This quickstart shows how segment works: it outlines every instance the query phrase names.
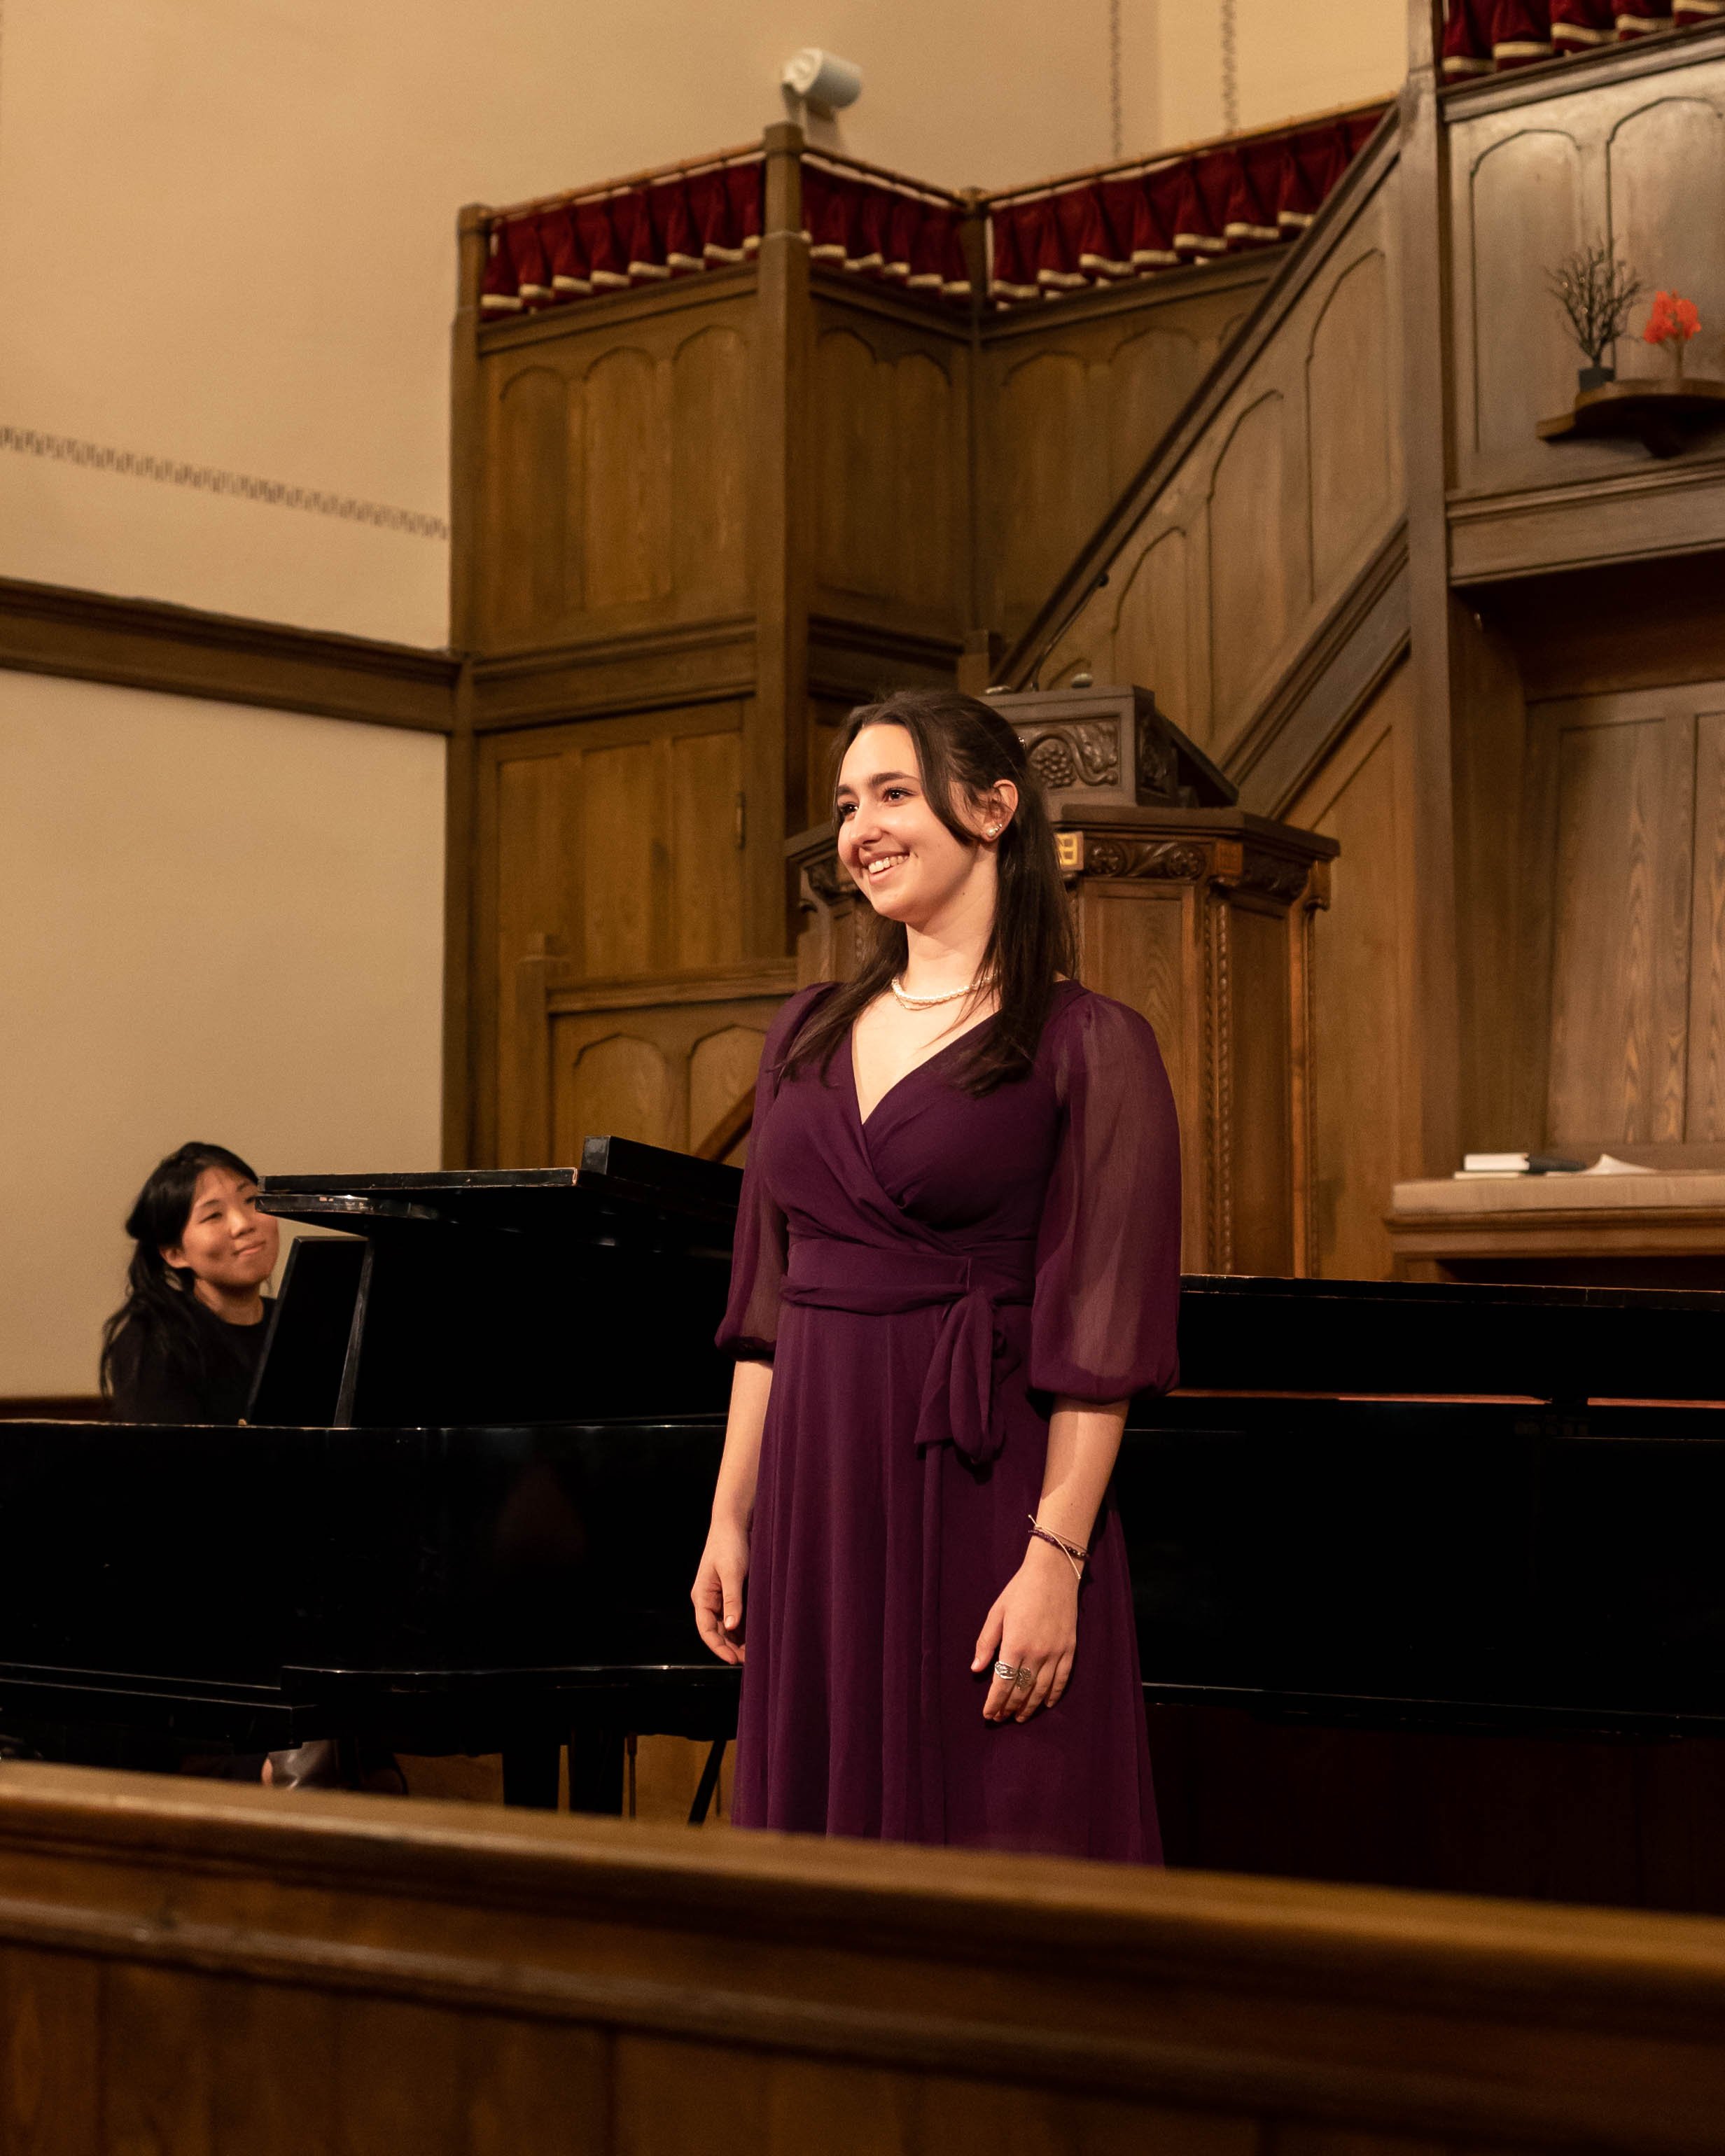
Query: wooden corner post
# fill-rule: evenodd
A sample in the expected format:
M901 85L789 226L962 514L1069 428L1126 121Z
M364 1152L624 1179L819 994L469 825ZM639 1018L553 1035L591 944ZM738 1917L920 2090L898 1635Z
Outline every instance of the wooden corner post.
M478 333L490 213L483 205L468 205L458 215L458 300L452 330L452 392L449 490L450 521L449 643L462 662L454 696L453 724L446 750L444 859L444 939L442 1029L442 1158L445 1168L473 1165L475 1139L473 1123L472 927L474 892L476 762L472 719L471 655L477 637L475 526L481 472Z
M747 948L753 957L779 958L789 947L790 921L783 849L786 835L805 820L809 687L808 406L811 321L808 248L802 231L801 128L786 122L766 130L764 228L759 253L754 378L757 461L752 549L757 640L756 691L745 725L744 764L747 795Z
M1416 908L1413 1054L1409 1060L1404 1127L1413 1132L1419 1158L1408 1167L1425 1173L1448 1173L1460 1161L1461 1079L1451 633L1447 496L1450 441L1447 159L1440 95L1439 18L1431 0L1409 0L1409 70L1401 97L1399 179L1403 252L1403 353L1413 701L1411 834Z

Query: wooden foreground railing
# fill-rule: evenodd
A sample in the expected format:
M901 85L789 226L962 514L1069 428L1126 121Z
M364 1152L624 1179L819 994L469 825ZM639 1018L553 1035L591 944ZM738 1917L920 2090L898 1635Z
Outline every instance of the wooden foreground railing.
M536 2156L548 2150L639 2156L803 2156L814 2152L1196 2156L1357 2156L1414 2138L1450 2152L1528 2147L1660 2151L1717 2149L1725 2125L1725 1924L742 1835L721 1835L384 1799L302 1795L59 1768L0 1766L0 2150L203 2156Z

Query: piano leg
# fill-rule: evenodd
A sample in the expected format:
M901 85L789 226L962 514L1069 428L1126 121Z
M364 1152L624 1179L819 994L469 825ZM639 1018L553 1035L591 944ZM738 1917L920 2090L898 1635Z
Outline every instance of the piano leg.
M621 1732L589 1728L571 1732L568 1742L570 1810L618 1816L623 1814L626 1740Z
M504 1800L506 1805L556 1810L558 1802L561 1747L542 1743L504 1748L503 1756Z
M689 1825L697 1827L705 1824L717 1791L727 1740L722 1738L713 1742L704 1765L689 1816Z

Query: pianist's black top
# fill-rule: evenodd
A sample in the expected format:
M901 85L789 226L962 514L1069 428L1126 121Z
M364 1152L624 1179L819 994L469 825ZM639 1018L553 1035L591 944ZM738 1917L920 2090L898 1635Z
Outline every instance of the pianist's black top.
M266 1300L264 1320L250 1326L231 1325L193 1298L187 1299L201 1353L201 1370L191 1373L169 1360L158 1334L133 1320L116 1337L113 1353L112 1412L115 1420L151 1424L237 1424L241 1419L269 1335L275 1305Z

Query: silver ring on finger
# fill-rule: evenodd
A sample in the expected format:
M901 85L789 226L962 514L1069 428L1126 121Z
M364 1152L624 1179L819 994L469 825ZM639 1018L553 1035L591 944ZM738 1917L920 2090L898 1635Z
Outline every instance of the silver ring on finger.
M1028 1667L1019 1667L1014 1674L1012 1681L1015 1690L1029 1691L1033 1688L1036 1680L1036 1671Z

